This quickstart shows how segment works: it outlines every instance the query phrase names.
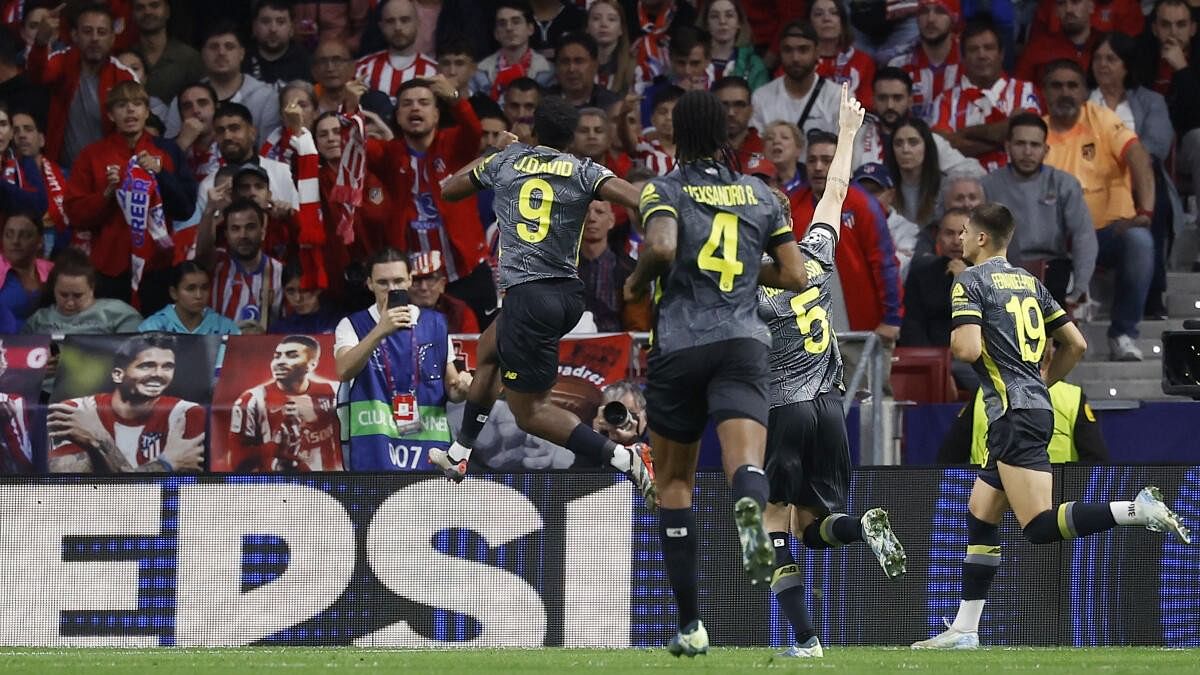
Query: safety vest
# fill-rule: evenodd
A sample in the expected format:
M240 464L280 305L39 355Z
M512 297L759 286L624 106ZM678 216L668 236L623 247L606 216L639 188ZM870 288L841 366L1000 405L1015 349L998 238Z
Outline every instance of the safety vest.
M420 471L435 468L429 463L428 450L432 448L447 449L452 440L445 408L447 399L443 379L448 358L448 335L445 317L439 312L423 308L413 328L395 332L383 340L361 372L349 383L343 383L339 393L338 413L341 423L343 449L347 469L355 471ZM392 410L393 396L414 389L421 422L420 430L402 433L397 427ZM367 309L350 315L348 319L360 340L365 339L377 323Z
M1082 407L1090 421L1094 421L1091 411L1081 404L1082 398L1082 389L1078 386L1064 381L1060 381L1049 388L1054 417L1053 433L1048 447L1049 459L1054 464L1079 461L1078 452L1074 442L1074 429L1078 414ZM988 422L982 398L982 390L978 390L973 410L972 439L970 460L973 465L982 465L986 463L988 455L986 440L987 436Z

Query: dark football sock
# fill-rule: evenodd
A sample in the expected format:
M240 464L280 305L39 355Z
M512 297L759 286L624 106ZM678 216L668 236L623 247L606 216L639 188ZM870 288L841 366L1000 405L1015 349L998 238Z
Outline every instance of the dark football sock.
M771 579L771 587L781 610L792 626L796 644L802 644L815 635L807 605L805 588L798 568L791 554L790 547L790 535L785 532L772 532L770 535L774 545L776 557L776 568Z
M765 509L766 504L769 493L769 483L762 468L747 464L737 468L731 482L732 499L735 503L744 497L750 497L756 501L761 508Z
M859 520L845 514L830 514L821 520L810 524L803 533L803 542L806 547L815 550L840 547L863 540L862 526Z
M691 622L699 619L698 600L697 552L697 534L694 515L691 509L664 509L659 509L660 519L660 538L664 562L678 609L678 621L681 628L685 627Z
M610 465L615 451L618 446L611 440L595 431L587 425L581 422L572 430L565 447L580 456L589 458L605 466Z
M983 522L968 512L968 543L962 569L962 589L961 596L964 601L985 600L991 584L1001 562L1001 549L999 543L998 525Z

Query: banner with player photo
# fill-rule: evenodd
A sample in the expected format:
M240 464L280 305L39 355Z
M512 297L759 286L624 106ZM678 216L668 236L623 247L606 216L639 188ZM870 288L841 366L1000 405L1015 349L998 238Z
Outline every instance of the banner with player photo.
M0 646L119 646L348 645L395 648L474 647L663 647L677 629L676 614L660 552L658 516L645 510L631 482L614 473L473 474L456 486L439 477L386 474L0 477ZM1200 645L1200 549L1142 528L1126 527L1069 542L1037 546L1023 538L1014 517L1001 523L1002 558L979 629L984 646ZM904 645L942 631L959 604L961 566L967 543L967 501L976 472L967 469L895 468L854 471L847 497L850 514L883 506L908 554L907 575L889 582L865 544L814 552L795 546L815 629L825 645ZM792 633L767 588L751 587L744 575L728 489L721 473L700 473L695 496L701 614L715 647L788 645ZM1186 524L1200 524L1200 466L1069 466L1054 468L1054 502L1128 499L1145 485L1157 485Z
M628 332L581 337L567 336L560 342L559 376L550 396L556 404L576 414L584 423L592 424L600 409L604 387L628 377L634 341ZM495 471L511 471L600 467L586 458L580 458L565 448L521 431L505 402L501 400L496 403L473 449L471 461ZM476 367L477 337L453 337L456 361L473 373ZM458 429L461 422L462 405L452 405L448 412L452 429Z
M61 344L54 391L47 409L48 471L59 473L196 472L205 469L207 412L212 395L216 355L221 344L221 336L178 335L162 333L144 333L124 335L68 335Z
M44 420L40 414L38 403L46 368L51 357L49 337L36 335L0 336L0 475L28 474L44 470L45 444L41 430Z
M338 385L333 354L333 335L241 335L229 337L221 373L213 399L210 445L210 469L217 473L343 471L339 425L336 409Z

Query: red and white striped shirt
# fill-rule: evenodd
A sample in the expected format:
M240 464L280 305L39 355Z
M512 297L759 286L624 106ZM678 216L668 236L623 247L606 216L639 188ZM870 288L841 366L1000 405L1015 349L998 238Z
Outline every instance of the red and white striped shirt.
M939 96L935 104L935 112L931 127L943 131L955 131L972 126L1002 122L1017 112L1028 110L1040 115L1044 112L1036 90L1032 83L1014 78L1001 77L991 87L984 89L976 87L964 76L958 85ZM987 171L1003 167L1007 161L1005 151L999 150L982 155L977 158Z
M282 283L283 263L263 253L257 269L247 270L224 249L217 249L214 269L211 305L217 312L235 321L263 321L264 306L268 315L278 316L281 309L283 296Z
M205 408L195 403L170 396L161 396L156 399L146 417L140 420L125 419L118 416L112 405L114 394L104 393L93 396L71 399L62 402L68 405L94 410L105 430L111 435L118 449L131 467L140 466L155 460L168 449L166 443L175 431L183 440L205 435L207 412ZM89 450L65 439L58 441L48 454L52 459L77 454L86 454Z
M961 75L960 50L957 37L950 37L951 43L950 50L944 63L933 65L922 44L918 42L912 51L893 58L887 65L900 68L910 77L913 83L911 114L928 122L934 115L934 101L944 92L959 84Z
M364 81L370 89L381 91L387 94L395 104L397 92L402 83L415 78L430 78L437 74L437 62L429 57L419 53L411 56L392 56L387 49L363 57L357 62L355 77Z
M669 154L658 140L649 140L643 137L639 137L638 142L632 155L635 161L641 162L645 166L659 176L663 176L670 172L675 166L675 159L673 155Z

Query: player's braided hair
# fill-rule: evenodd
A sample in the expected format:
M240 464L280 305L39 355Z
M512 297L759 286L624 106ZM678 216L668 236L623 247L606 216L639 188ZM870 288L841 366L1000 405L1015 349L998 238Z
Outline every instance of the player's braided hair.
M672 113L677 162L683 164L713 157L727 145L728 139L724 109L719 99L712 93L705 91L689 91L680 98Z

